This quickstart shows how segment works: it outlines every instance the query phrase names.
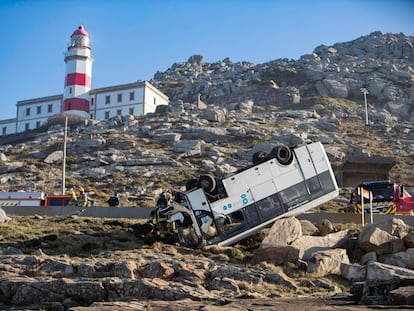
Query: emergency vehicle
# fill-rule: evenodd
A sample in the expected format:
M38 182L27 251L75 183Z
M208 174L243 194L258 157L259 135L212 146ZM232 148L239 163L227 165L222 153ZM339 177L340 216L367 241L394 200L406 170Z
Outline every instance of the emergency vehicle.
M186 186L186 191L177 193L171 205L160 210L167 218L169 222L175 223L181 243L191 246L198 246L218 244L222 246L231 245L254 234L279 218L297 215L335 198L340 193L329 161L323 146L320 141L291 148L283 145L275 147L269 152L256 152L253 156L253 165L244 168L234 173L218 178L208 175L204 175L197 179L190 180Z
M351 194L350 201L350 211L351 211L361 214L362 210L362 202L361 197L358 193L358 188L361 187L371 193L372 207L372 213L397 214L414 214L414 185L401 185L388 180L383 181L374 181L364 182L358 185ZM371 207L370 198L364 198L364 212L369 214Z
M42 192L0 192L0 206L67 206L71 195L46 195Z

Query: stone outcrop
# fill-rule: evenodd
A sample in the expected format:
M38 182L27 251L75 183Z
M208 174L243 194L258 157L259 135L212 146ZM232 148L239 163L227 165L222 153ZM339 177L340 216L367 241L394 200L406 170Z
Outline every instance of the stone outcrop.
M321 45L314 50L312 54L301 56L298 61L281 59L255 65L247 61L234 63L229 59L212 63L206 63L197 55L198 62L192 62L193 56L186 62L173 64L166 72L156 72L151 82L159 87L173 100L196 101L200 94L207 105L225 101L230 102L245 102L250 99L257 105L274 105L285 108L299 105L311 96L323 96L348 99L362 99L360 88L365 87L369 90L368 100L379 109L386 109L401 120L413 120L413 99L412 84L414 77L414 38L403 34L383 34L378 31L349 42L337 43L332 46Z

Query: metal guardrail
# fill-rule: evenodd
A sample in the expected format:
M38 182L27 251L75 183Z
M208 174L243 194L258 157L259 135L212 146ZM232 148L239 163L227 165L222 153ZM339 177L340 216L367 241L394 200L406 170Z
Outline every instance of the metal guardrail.
M1 208L5 211L8 216L31 216L36 215L53 217L60 216L66 216L77 215L87 217L114 218L149 218L152 208L130 207L86 207L84 208L69 206L3 206Z
M22 206L18 207L14 206L1 206L8 216L31 216L36 215L53 217L77 215L87 217L110 218L132 218L142 219L149 218L152 208L132 207L96 207L98 206L84 208L65 206L36 206L32 207L26 206ZM327 219L334 223L350 223L361 224L361 215L352 213L317 212L312 212L310 213L306 213L296 216L300 220L308 220L314 223L320 222L323 219ZM402 219L407 225L414 226L414 216L402 215L396 215L374 214L373 217L374 223L378 223L391 218L395 218ZM369 217L365 217L365 222L369 222Z

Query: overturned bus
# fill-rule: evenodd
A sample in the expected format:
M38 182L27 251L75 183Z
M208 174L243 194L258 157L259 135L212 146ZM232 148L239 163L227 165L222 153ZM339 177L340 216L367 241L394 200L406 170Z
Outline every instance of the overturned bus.
M253 164L234 173L218 178L208 175L204 175L187 183L185 192L177 193L171 205L162 209L162 213L167 216L168 222L174 223L181 243L193 247L216 244L222 246L231 245L254 234L280 218L297 215L335 198L340 193L329 161L323 146L320 141L291 148L283 145L275 147L269 152L256 152L253 156Z

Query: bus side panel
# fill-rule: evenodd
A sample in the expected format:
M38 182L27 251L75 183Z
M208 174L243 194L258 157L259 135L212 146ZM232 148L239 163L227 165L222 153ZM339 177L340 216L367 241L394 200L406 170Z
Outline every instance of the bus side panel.
M280 175L274 178L274 182L275 186L278 191L281 191L290 187L303 181L303 177L300 170L298 169L299 165L295 160L291 165L282 166L278 163L273 165L278 165L280 170Z
M308 149L306 145L301 147L294 150L294 152L297 158L301 168L303 175L305 179L308 179L315 176L316 174L315 167L313 163L310 161L312 160Z
M270 180L263 183L253 187L250 189L251 191L252 196L256 202L261 200L272 195L277 192L277 190L276 186L273 181L274 180Z
M245 191L247 192L243 192L239 191L238 193L231 197L229 197L213 202L210 203L211 208L213 212L213 213L226 215L242 208L252 203L254 200L249 190Z
M314 143L307 145L308 149L312 159L317 173L319 174L329 170L330 168L329 160L323 147L321 143L317 142L318 143Z
M272 179L272 175L269 169L267 162L265 162L250 168L237 174L224 179L223 180L223 184L226 190L228 197L233 197L238 196L242 193L246 193L248 189L267 180Z

